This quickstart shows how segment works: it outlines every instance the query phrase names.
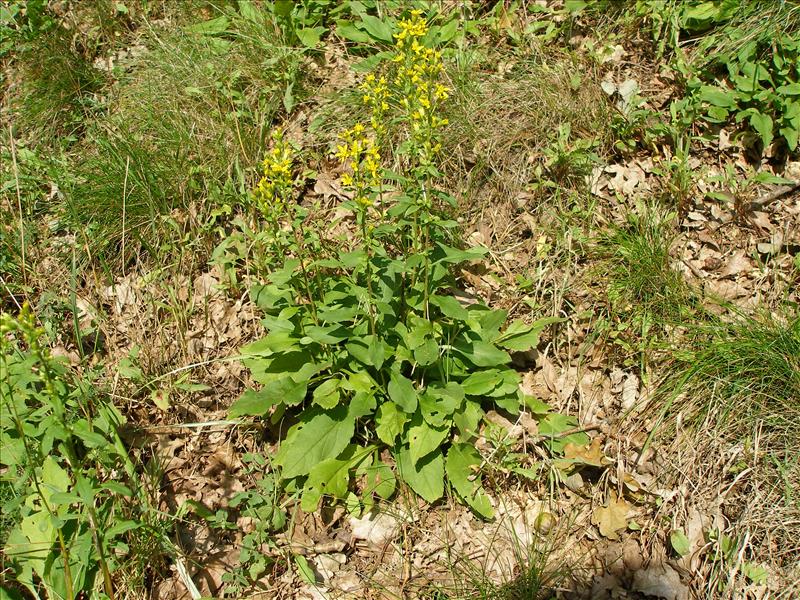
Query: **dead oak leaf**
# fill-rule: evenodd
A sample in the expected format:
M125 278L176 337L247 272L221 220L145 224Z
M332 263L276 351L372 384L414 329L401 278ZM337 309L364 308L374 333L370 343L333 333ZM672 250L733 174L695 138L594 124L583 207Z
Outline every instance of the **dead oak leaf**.
M593 511L591 520L592 524L597 525L602 536L614 540L619 539L617 532L627 526L627 514L634 507L622 498L618 498L614 491L610 491L607 502L604 506L598 507Z
M602 451L600 436L594 438L590 444L579 445L572 443L567 443L564 447L564 458L572 464L578 464L599 467L611 464L612 461L605 456Z

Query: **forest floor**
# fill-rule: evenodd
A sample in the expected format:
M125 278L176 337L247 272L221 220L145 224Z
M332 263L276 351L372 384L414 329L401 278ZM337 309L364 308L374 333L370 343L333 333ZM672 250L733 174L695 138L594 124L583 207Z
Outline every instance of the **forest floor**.
M800 8L790 2L739 14L730 2L580 2L482 3L460 2L125 2L14 3L0 10L3 105L0 109L0 299L9 316L30 305L52 355L68 366L65 380L83 380L125 417L118 433L147 492L154 543L136 545L117 524L125 509L109 509L105 529L116 533L110 585L120 598L637 598L791 598L800 595L800 163L796 148L800 117L800 72L779 66L775 55L800 56ZM302 480L284 481L272 460L295 417L232 418L228 409L247 391L260 386L239 352L272 329L252 291L286 256L259 252L252 195L275 127L302 153L302 184L293 197L324 247L350 248L357 230L345 207L353 199L334 154L339 134L366 116L360 85L391 48L398 21L418 6L438 33L447 88L436 184L458 202L448 213L457 223L459 246L485 252L454 269L454 296L465 306L478 302L528 323L549 318L535 347L510 354L523 394L549 405L548 420L525 407L514 413L489 403L472 440L491 519L446 486L442 499L428 503L401 479L388 497L368 500L357 474L341 497L323 498L313 511L301 500ZM0 464L0 500L7 504L0 525L0 597L58 597L44 565L13 550L35 505L26 470L10 460L16 425L4 399ZM403 132L397 127L384 154L387 168L401 169ZM85 576L86 597L108 597L102 578ZM90 470L99 482L123 477L108 465ZM4 395L14 398L13 370L6 366ZM749 92L728 66L753 74ZM356 445L376 440L366 419ZM377 454L391 466L395 458L385 445ZM47 551L60 555L54 536Z

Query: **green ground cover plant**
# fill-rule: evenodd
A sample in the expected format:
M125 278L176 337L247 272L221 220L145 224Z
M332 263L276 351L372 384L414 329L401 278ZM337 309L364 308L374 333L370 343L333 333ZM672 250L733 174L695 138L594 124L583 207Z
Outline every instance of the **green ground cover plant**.
M4 512L3 553L15 581L35 596L74 598L100 587L108 598L118 597L112 577L127 573L128 583L142 585L148 571L156 568L163 551L160 541L165 530L159 516L151 509L146 487L117 431L124 420L119 411L92 390L92 381L76 379L62 363L52 357L44 342L44 331L26 306L16 318L4 313L0 317L0 462L2 469Z
M521 394L509 351L523 351L535 346L549 319L529 325L517 320L504 329L507 311L490 309L478 302L464 307L449 291L454 288L453 267L483 256L481 248L462 250L449 244L456 224L440 211L454 200L436 188L435 156L441 150L439 105L447 99L450 90L440 82L441 56L431 45L430 29L418 10L398 23L395 48L386 69L367 75L362 86L364 102L371 108L371 120L344 132L336 154L348 169L341 179L353 196L347 204L355 220L356 249L322 257L310 251L318 242L316 234L304 228L305 211L292 202L298 185L293 147L278 134L264 164L264 175L254 195L263 208L275 250L293 257L268 275L266 284L255 287L250 294L266 315L267 336L242 349L243 360L262 389L248 391L229 409L232 417L251 415L295 419L274 460L289 490L301 494L303 509L314 510L322 498L343 499L349 495L352 473L363 481L361 502L371 506L373 494L385 499L394 493L396 476L382 451L389 448L400 479L430 503L444 496L447 481L458 496L484 518L493 513L475 468L482 462L472 443L487 403L512 413L528 408L541 419L551 418L547 405ZM401 172L384 169L378 147L392 112L398 115L407 137L397 150L403 161ZM576 442L585 443L584 434L572 434ZM566 417L562 431L576 424ZM291 223L291 233L281 223Z
M603 289L607 299L610 320L605 325L610 340L624 352L638 357L643 368L656 343L667 331L690 317L693 302L691 289L681 273L673 266L670 250L675 234L672 227L676 215L655 206L641 205L627 214L625 224L612 226L597 238L595 245L590 251L599 261L594 273L601 274L607 282Z
M685 80L685 97L674 102L674 109L681 113L696 114L712 126L737 125L759 142L762 152L777 138L791 153L797 149L800 126L800 74L797 32L800 28L800 6L795 2L779 2L724 0L694 0L687 2L640 2L638 12L653 24L653 31L662 52L674 52L673 66Z

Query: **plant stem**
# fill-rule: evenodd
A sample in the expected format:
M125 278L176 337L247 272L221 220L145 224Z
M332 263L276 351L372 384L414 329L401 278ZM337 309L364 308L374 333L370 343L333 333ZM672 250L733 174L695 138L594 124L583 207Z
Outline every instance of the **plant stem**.
M366 281L368 293L368 312L370 323L370 333L375 336L376 329L374 308L373 301L372 274L371 262L372 258L372 248L371 240L368 234L368 230L366 222L366 208L362 208L359 212L359 218L361 226L362 238L366 248Z

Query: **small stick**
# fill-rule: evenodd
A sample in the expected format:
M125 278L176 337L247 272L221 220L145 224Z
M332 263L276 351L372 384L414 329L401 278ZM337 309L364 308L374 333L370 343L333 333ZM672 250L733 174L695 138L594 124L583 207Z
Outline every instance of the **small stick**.
M800 189L800 181L796 181L786 186L783 186L774 191L767 194L750 203L750 210L758 210L763 208L768 204L781 197Z

